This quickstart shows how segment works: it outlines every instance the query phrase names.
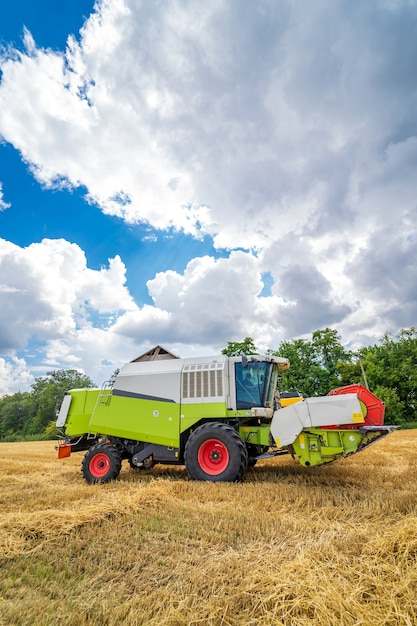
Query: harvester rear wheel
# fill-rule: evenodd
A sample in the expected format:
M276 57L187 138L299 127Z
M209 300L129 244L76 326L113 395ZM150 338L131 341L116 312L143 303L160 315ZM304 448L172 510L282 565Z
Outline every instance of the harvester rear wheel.
M81 470L84 478L88 483L105 483L117 478L121 470L122 460L121 452L113 444L99 443L90 448L84 457Z
M191 434L186 444L184 456L186 468L190 477L195 480L234 482L241 480L248 466L248 456L246 447L239 434L231 426L218 422L202 424Z

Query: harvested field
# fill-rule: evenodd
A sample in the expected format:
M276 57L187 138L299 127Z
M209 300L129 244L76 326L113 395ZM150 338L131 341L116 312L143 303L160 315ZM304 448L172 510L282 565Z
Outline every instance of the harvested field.
M147 625L151 626L218 625L230 626L309 625L415 625L417 621L417 431L398 431L361 453L326 467L304 469L287 456L260 462L240 484L195 483L188 480L185 469L159 466L147 473L124 467L118 481L105 485L87 486L80 476L81 452L68 459L57 460L53 442L0 444L0 567L0 625Z

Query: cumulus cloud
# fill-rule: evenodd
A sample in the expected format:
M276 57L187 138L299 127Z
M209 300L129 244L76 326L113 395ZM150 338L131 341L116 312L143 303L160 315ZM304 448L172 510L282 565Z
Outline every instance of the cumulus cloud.
M17 357L7 358L0 357L0 395L6 395L15 393L21 391L23 392L28 390L34 381L34 377L28 370L27 364L25 360Z
M358 292L362 297L366 294L379 304L378 311L388 323L390 327L408 326L411 320L417 320L417 244L414 225L413 229L394 232L383 226L371 234L369 244L347 265L347 269L354 276Z
M161 272L146 284L155 306L143 309L138 316L131 314L128 318L119 320L118 330L131 336L140 328L153 325L153 335L156 342L158 337L162 337L161 341L168 341L170 337L175 337L177 342L224 346L230 334L248 333L254 331L254 314L257 296L262 288L256 257L242 252L233 252L228 259L215 259L211 257L196 258L189 262L183 274L172 271ZM158 317L154 315L159 310Z
M84 252L76 245L63 240L45 240L40 243L35 243L24 248L0 239L0 354L13 357L17 351L26 348L33 337L44 346L46 355L42 360L46 369L52 366L83 367L83 353L79 346L80 339L93 327L107 329L121 312L134 309L136 306L125 285L125 268L119 257L109 260L109 265L98 270L88 269ZM95 353L101 354L98 348Z
M50 187L85 186L88 201L129 223L145 223L156 229L181 230L196 237L212 236L215 248L232 251L224 258L192 258L182 273L169 270L157 273L147 286L154 304L137 307L126 288L124 261L116 257L98 273L88 269L82 249L67 242L41 242L21 251L4 241L1 287L4 325L0 344L6 352L24 346L33 334L47 343L51 362L89 355L100 341L121 355L121 341L130 341L139 348L145 340L192 348L197 344L220 348L227 340L250 335L266 345L331 324L355 337L375 339L384 331L416 323L415 250L417 137L416 10L412 0L363 2L314 0L306 5L292 0L249 3L217 1L197 6L185 0L151 3L128 0L99 0L77 39L69 36L65 52L40 49L29 32L25 32L26 52L9 51L1 58L0 134L19 150L39 182ZM264 273L273 277L270 295L262 295ZM104 362L106 351L100 347L96 356Z
M241 3L215 2L197 10L189 3L179 0L160 5L122 0L102 0L82 29L80 42L70 36L65 53L39 49L28 32L25 37L27 51L2 60L0 132L21 151L39 180L47 184L86 185L91 201L128 222L146 221L158 228L177 228L196 234L212 234L218 247L263 247L282 236L282 227L315 237L341 223L348 229L391 214L383 205L371 203L377 192L384 197L386 160L397 170L413 148L416 111L414 8L406 2L371 4L343 2L330 6L320 0L309 4L309 9L289 0L278 6L266 0L243 10Z
M264 285L261 272L262 262L250 252L233 251L228 258L217 259L210 257L196 258L189 262L183 274L172 271L160 272L146 284L155 306L148 306L138 311L132 311L120 317L113 328L132 340L136 337L146 336L156 343L172 342L173 337L178 345L197 345L211 347L220 351L229 341L248 336L253 336L261 348L276 347L286 332L286 324L291 330L293 325L292 316L301 318L304 312L296 298L290 302L280 295L262 295ZM293 284L290 279L288 287L281 292L288 298L300 290L301 281ZM331 314L333 321L343 314L335 307ZM319 305L315 305L319 313L327 294L323 293ZM317 281L325 282L324 278L316 277ZM294 284L299 285L294 293Z
M35 243L23 248L0 239L0 308L2 312L0 332L0 349L3 354L12 349L24 347L31 335L35 335L41 341L66 335L82 324L90 308L99 313L114 313L135 306L125 286L125 269L119 257L109 260L109 267L96 271L87 268L85 254L79 247L64 240L44 240L40 243Z

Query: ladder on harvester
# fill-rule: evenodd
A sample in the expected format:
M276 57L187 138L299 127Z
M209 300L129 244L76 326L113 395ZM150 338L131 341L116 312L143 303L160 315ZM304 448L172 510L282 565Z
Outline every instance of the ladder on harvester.
M89 428L90 427L95 415L96 411L101 405L106 406L110 404L114 382L114 377L103 383L100 389L95 402L94 407L91 413L89 424ZM101 435L94 430L93 432L87 432L87 440L91 439L100 440Z
M113 387L114 383L114 378L111 378L103 383L99 392L92 414L92 416L99 405L109 405L112 394Z

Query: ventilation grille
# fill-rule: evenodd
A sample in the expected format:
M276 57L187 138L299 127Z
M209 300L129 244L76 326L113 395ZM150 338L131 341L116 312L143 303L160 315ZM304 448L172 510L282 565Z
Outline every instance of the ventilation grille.
M184 366L182 377L182 393L183 399L198 398L210 398L223 396L223 363L208 363L210 364L192 365Z

